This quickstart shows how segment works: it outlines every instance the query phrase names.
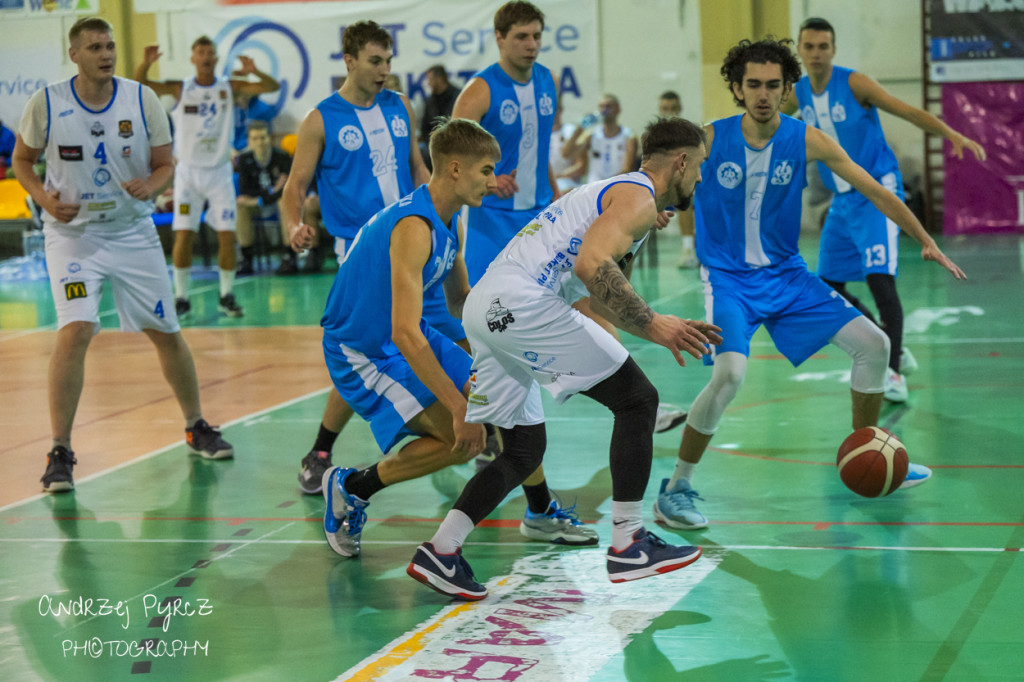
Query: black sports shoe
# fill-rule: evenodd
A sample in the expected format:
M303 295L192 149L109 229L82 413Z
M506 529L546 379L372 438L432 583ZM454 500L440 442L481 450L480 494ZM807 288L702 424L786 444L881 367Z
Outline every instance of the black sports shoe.
M220 431L207 423L204 419L199 419L192 428L186 428L186 443L190 450L191 454L200 456L207 459L227 459L233 457L233 447L222 438Z
M317 273L321 272L323 264L323 254L316 248L309 250L305 263L301 269L301 273Z
M47 454L47 467L41 480L44 492L64 492L72 490L74 486L72 473L73 465L77 463L73 452L62 446L56 446Z
M218 309L230 317L243 317L243 311L242 307L238 305L233 294L229 294L220 297L219 302Z
M254 270L252 260L249 258L243 257L238 265L236 272L236 275L241 276L254 275Z
M287 254L282 257L281 263L275 272L276 275L293 275L299 273L298 265L295 256L291 254Z
M300 472L298 478L302 492L306 494L315 495L320 494L322 490L322 481L324 473L333 466L330 452L312 450L302 459Z
M190 312L191 308L190 300L186 298L175 298L175 307L177 316L181 317L188 314Z

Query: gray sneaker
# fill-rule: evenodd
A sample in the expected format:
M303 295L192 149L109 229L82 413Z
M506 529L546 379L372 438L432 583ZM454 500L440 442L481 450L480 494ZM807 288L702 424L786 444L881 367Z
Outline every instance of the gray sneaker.
M663 479L661 485L658 498L653 507L654 516L659 521L672 528L686 530L702 529L708 527L708 519L696 509L694 500L703 500L686 480L679 480L672 489L667 489L668 479Z
M300 472L298 478L302 492L306 494L315 495L320 494L322 490L322 482L324 474L332 466L331 453L324 451L318 451L312 450L302 459Z
M332 467L325 472L322 479L322 489L326 504L324 520L324 533L330 547L338 554L345 557L357 557L360 553L361 532L366 520L366 514L364 510L368 503L349 495L344 486L345 480L357 470L353 468Z
M552 500L544 514L536 514L527 509L519 528L522 535L530 539L550 542L556 544L580 546L585 545L596 545L598 541L598 534L593 528L582 523L575 512L575 504L571 507L562 509L556 500Z

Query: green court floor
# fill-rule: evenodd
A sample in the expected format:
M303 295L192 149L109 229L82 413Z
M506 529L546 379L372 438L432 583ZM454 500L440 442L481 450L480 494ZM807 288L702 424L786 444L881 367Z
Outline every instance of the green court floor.
M1023 680L1024 543L1024 320L1021 240L1013 236L947 240L942 247L970 276L959 283L904 243L899 284L906 314L905 342L919 360L907 405L884 407L881 423L901 436L912 458L936 471L927 484L877 500L858 498L844 488L834 469L836 448L849 431L848 357L830 346L795 370L759 331L746 380L694 479L712 526L703 532L655 531L672 542L700 544L705 555L690 568L621 586L608 583L602 558L611 534L607 447L612 425L607 411L579 395L560 407L548 402L548 482L603 538L599 548L569 549L529 542L517 532L525 501L514 493L465 545L464 554L492 594L479 604L452 603L408 578L404 570L417 544L429 538L472 471L471 464L386 489L371 500L361 559L343 560L329 550L322 535L323 498L301 496L296 483L298 464L316 436L327 380L306 395L225 425L237 458L219 463L189 458L182 442L139 455L131 464L78 482L74 494L43 496L25 490L25 500L0 508L0 678L12 680L636 680L756 681ZM236 293L247 314L239 321L216 316L215 281L197 281L193 326L223 329L317 324L331 278L325 275L240 278ZM678 237L660 236L660 258L646 253L633 282L656 309L686 317L703 316L699 276L674 267ZM688 406L711 372L695 361L680 369L666 350L627 336L623 340L667 401ZM53 328L46 282L0 284L0 330ZM367 426L355 419L335 446L335 463L368 465L378 456ZM680 433L656 434L654 468L644 505L648 526L659 481L673 470Z

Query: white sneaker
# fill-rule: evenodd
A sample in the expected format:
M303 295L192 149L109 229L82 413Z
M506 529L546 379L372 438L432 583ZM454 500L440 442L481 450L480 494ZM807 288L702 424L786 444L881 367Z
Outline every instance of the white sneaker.
M903 403L907 401L908 397L908 390L904 376L888 368L884 386L884 391L883 395L885 400L895 403Z
M908 471L906 476L899 488L904 489L913 487L922 484L932 476L932 470L926 466L912 463L908 463Z
M657 414L655 426L655 433L662 433L672 429L686 421L688 413L677 406L667 403L659 403L657 410Z
M912 375L918 368L918 363L913 355L906 346L902 347L899 362L900 374L906 377Z

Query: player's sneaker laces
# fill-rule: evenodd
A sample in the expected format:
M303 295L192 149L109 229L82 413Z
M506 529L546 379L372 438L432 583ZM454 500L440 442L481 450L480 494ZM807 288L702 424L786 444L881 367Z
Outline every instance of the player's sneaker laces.
M47 467L41 479L44 492L64 492L72 490L74 486L72 473L73 465L77 463L73 452L62 446L55 446L47 455Z
M701 555L701 548L693 546L678 546L670 545L643 527L633 534L633 541L630 546L619 552L609 547L607 554L607 569L610 581L616 583L649 577L683 568L697 560Z
M244 313L242 307L236 303L234 294L230 293L220 297L218 307L219 311L230 317L242 317Z
M667 403L659 403L657 411L654 433L662 433L672 429L686 421L688 413L674 405Z
M705 528L708 524L707 518L696 509L694 500L704 501L685 479L681 479L670 489L666 488L670 479L663 479L661 483L658 498L653 507L654 516L659 521L672 528L687 530Z
M367 519L365 510L369 503L347 493L344 484L345 480L357 470L353 468L332 467L323 473L322 490L326 503L326 509L324 519L324 533L329 545L337 554L347 557L357 557L360 553L361 532Z
M175 308L177 316L181 317L187 315L191 310L191 304L189 299L185 298L175 298Z
M442 594L464 601L479 601L487 596L487 589L475 580L473 572L461 553L461 548L452 554L442 554L437 552L430 542L420 544L406 571L410 577Z
M331 452L311 450L302 460L298 479L302 493L314 495L320 494L322 490L322 481L324 473L332 467Z
M191 428L186 428L186 442L191 454L214 460L233 458L233 447L222 438L220 430L212 426L203 419L199 419Z
M908 399L908 390L905 378L900 374L888 368L884 384L884 391L883 395L885 400L895 403L905 403Z
M910 488L921 484L928 480L932 475L932 470L928 467L910 462L908 465L908 471L906 476L899 488L902 489Z
M912 375L918 368L918 363L908 347L902 347L899 362L899 373L905 377Z
M487 467L503 451L503 445L500 433L497 427L489 424L485 424L486 435L485 446L484 450L474 458L476 472Z
M593 528L580 522L575 511L575 505L562 509L556 500L552 500L545 513L535 513L527 509L519 528L521 534L526 537L535 540L547 541L555 544L574 545L596 545L598 541L598 534Z

